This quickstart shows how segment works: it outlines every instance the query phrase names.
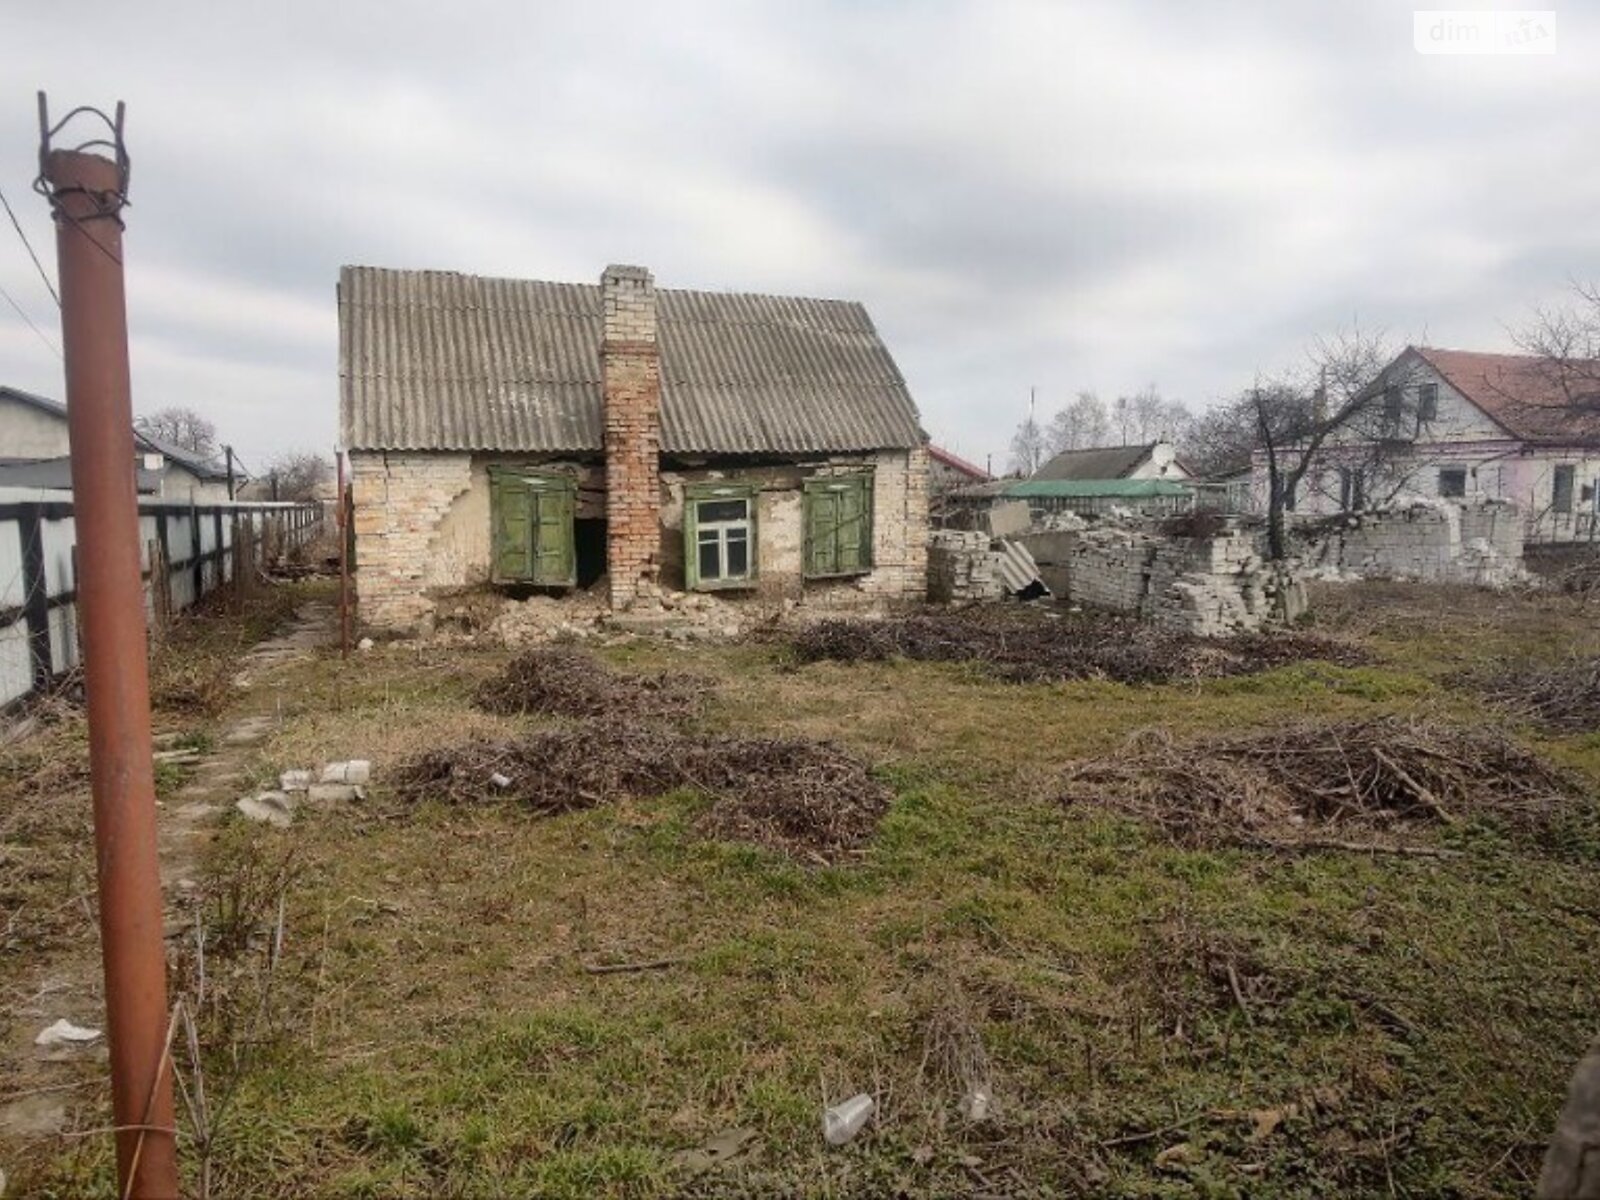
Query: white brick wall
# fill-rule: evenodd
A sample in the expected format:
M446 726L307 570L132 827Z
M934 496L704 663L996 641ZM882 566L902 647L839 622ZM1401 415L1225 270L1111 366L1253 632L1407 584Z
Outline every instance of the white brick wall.
M427 623L434 608L426 589L440 581L432 572L434 543L444 516L471 484L471 455L450 453L420 454L352 452L350 456L352 501L356 549L355 585L361 621L379 628L405 628Z

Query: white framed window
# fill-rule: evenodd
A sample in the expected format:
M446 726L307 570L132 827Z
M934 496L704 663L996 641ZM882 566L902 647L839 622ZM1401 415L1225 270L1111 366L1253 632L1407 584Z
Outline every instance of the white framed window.
M1418 390L1418 422L1425 423L1435 421L1438 415L1438 402L1439 388L1437 383L1430 382L1419 385Z
M745 485L698 485L687 490L685 501L685 537L686 583L690 588L703 590L749 586L754 580L756 572L755 490Z

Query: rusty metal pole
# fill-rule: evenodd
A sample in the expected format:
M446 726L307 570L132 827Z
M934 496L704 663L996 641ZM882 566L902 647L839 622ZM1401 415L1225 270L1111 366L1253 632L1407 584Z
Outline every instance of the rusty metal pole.
M43 158L43 181L55 211L78 563L77 596L82 624L104 976L120 1195L147 1200L178 1197L172 1074L166 1058L167 994L151 738L146 630L142 593L120 210L124 179L120 165L94 153L54 149Z
M337 515L335 530L339 540L341 658L348 659L350 649L349 592L349 573L348 550L350 534L347 524L349 509L347 490L348 485L345 458L341 450L336 449L337 476Z

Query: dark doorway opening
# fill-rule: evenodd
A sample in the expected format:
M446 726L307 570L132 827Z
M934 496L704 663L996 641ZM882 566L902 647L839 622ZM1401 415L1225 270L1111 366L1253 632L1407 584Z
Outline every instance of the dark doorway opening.
M579 588L589 588L606 573L607 521L603 518L580 519L574 520L574 541L576 573L576 583Z

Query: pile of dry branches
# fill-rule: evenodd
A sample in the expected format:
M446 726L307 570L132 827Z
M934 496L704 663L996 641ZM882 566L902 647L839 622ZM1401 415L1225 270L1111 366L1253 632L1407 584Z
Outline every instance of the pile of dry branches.
M1341 665L1359 665L1369 659L1350 644L1290 631L1210 639L1164 630L1134 619L1106 614L1069 614L1023 607L994 605L942 612L921 612L881 621L825 620L796 631L789 640L802 661L880 661L900 657L914 660L982 663L1002 678L1023 682L1104 678L1130 684L1152 684L1250 674L1300 660L1317 659Z
M1479 813L1534 831L1545 827L1558 807L1582 792L1573 779L1499 733L1394 717L1376 717L1326 724L1300 723L1248 734L1209 736L1177 744L1163 730L1141 732L1118 754L1080 764L1067 774L1061 798L1067 803L1099 803L1151 822L1176 842L1191 845L1240 843L1288 846L1330 844L1346 830L1384 831L1416 824L1452 824Z
M479 708L502 715L547 714L580 717L621 716L670 719L691 716L700 709L711 686L707 681L690 675L668 673L645 675L616 672L586 652L568 648L554 647L531 650L513 659L499 675L481 685L475 697Z
M701 819L701 829L712 836L755 842L816 861L831 861L865 845L890 801L887 789L870 776L866 763L833 744L800 740L694 736L657 724L604 720L545 730L511 741L475 741L423 753L400 764L390 778L403 799L467 803L509 798L543 814L596 806L627 797L649 797L687 788L709 795L714 802Z
M1513 715L1537 722L1555 731L1577 733L1600 730L1600 656L1572 655L1558 662L1503 661L1475 674L1469 681L1495 706Z

